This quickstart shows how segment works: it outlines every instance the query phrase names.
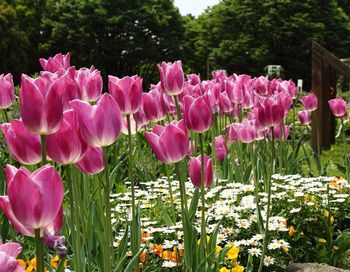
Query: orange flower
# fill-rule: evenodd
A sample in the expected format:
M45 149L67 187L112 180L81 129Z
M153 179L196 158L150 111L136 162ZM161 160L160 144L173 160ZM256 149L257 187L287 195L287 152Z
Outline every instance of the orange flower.
M170 260L172 256L172 252L168 250L166 250L162 252L161 257L163 260L168 261Z
M160 245L154 244L153 247L153 253L161 257L161 255L163 251L162 245Z
M140 260L142 264L143 263L147 260L147 253L143 252L142 252L140 256Z

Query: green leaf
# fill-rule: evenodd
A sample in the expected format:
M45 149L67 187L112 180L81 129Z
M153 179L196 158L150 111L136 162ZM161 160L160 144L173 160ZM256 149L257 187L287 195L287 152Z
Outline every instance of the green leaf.
M198 205L200 195L199 190L200 189L196 188L193 194L189 209L189 213L190 219L189 217L190 222L194 222L192 221L194 220Z
M132 270L132 268L136 266L137 265L138 267L139 257L145 248L144 246L143 248L141 248L135 256L134 255L131 261L130 261L128 265L124 271L124 272L128 272Z
M174 223L170 217L164 206L163 202L159 199L158 198L158 203L161 209L164 222L166 225L166 226L170 227L168 226L173 226L174 224Z

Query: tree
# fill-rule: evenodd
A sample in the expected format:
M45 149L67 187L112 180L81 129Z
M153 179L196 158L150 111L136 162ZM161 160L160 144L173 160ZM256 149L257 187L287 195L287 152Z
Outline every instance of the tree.
M312 41L316 41L340 57L349 55L350 35L349 18L338 5L335 0L324 0L320 1L314 0L297 1L289 0L224 0L198 18L200 30L197 52L201 52L201 58L197 59L200 64L199 70L203 72L206 65L202 60L209 56L215 57L216 68L226 69L230 73L247 73L255 75L263 74L263 67L269 64L280 64L284 67L286 77L309 79L311 60L311 49Z
M6 73L11 72L14 76L15 79L18 83L21 72L25 70L28 63L28 50L27 50L29 43L25 33L21 31L18 25L16 20L17 16L15 9L9 4L2 2L0 5L0 53L2 57L0 64L0 73Z
M79 66L88 66L93 64L102 71L104 75L111 74L119 76L130 75L137 73L141 74L145 79L146 84L158 79L158 74L154 65L163 60L172 61L181 57L181 43L184 30L181 16L171 0L147 0L143 1L133 0L120 0L117 4L113 1L91 0L48 0L48 11L43 21L43 28L45 39L41 46L49 56L61 51L71 51L73 63Z

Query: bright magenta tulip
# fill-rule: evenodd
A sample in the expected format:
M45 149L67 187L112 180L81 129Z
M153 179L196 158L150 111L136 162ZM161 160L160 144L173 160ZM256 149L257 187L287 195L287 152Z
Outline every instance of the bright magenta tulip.
M215 149L216 159L220 162L224 161L228 153L228 150L225 138L225 137L221 135L216 137L215 138Z
M212 123L212 111L210 107L210 103L207 95L206 95L195 98L189 96L185 96L184 101L184 116L186 127L190 130L200 133L207 131L211 127Z
M75 112L73 110L69 110L64 112L63 119L59 130L55 133L47 136L46 143L48 156L58 163L64 165L76 163L80 160L86 151L87 145L82 137L78 122L78 119Z
M328 101L328 103L332 112L335 117L339 118L343 118L347 116L347 106L346 101L342 98L336 98Z
M175 163L180 161L188 154L189 150L189 139L185 125L183 120L177 121L179 122L174 121L166 126L154 125L152 132L145 132L145 137L150 145L158 160L162 161L163 163L168 164Z
M311 112L306 110L301 110L303 111L299 111L297 114L299 118L301 124L304 125L309 125L311 122Z
M184 75L181 61L179 60L180 61L176 61L173 63L167 63L163 62L157 66L159 71L162 89L166 95L173 96L178 95L183 91L184 81Z
M8 196L0 196L0 207L11 223L19 232L26 236L34 236L34 230L39 229L42 236L46 230L53 234L61 230L63 217L62 206L64 191L63 185L60 177L55 168L50 165L43 166L32 173L29 172L26 168L22 167L18 169L7 164L6 171L6 179Z
M192 182L195 187L201 188L201 156L197 156L199 157L190 157L189 166L189 174ZM204 156L204 179L205 187L210 187L212 183L213 179L213 174L212 161L205 153Z
M233 106L226 92L224 91L225 92L220 92L218 96L218 104L220 109L220 113L228 113L232 111L233 110Z
M304 107L306 111L312 111L316 110L318 105L318 101L317 96L313 93L312 93L309 95L303 96L300 100Z
M1 239L0 241L0 271L9 272L24 272L24 271L23 267L19 264L16 258L21 253L22 249L21 245L17 243L11 243L13 242L2 244Z
M188 75L187 76L187 80L190 85L194 85L193 86L201 83L200 75L198 74L190 74Z
M62 70L60 69L67 70L70 66L70 54L68 53L65 55L61 54L63 53L58 53L60 54L57 54L53 57L49 57L47 60L42 58L39 59L40 64L45 71L48 71L54 73L57 71Z
M57 75L46 73L35 79L33 79L23 74L21 78L20 101L20 110L22 119L24 124L29 131L42 135L46 135L54 133L58 130L62 119L63 113L62 92L61 92L63 81L57 78Z
M0 130L3 132L7 146L11 155L17 161L23 164L31 165L39 163L41 160L41 144L40 135L34 134L27 130L22 121L14 119L11 123L5 123L0 126Z
M256 138L256 134L257 130L253 122L247 120L243 120L240 126L238 126L238 138L241 142L245 143L249 143L253 142Z
M110 94L106 93L98 100L96 105L92 106L87 102L79 100L74 100L69 103L77 114L81 131L84 139L88 145L95 147L102 147L111 145L116 141L120 134L122 126L122 119L118 104L116 102Z
M94 102L100 98L102 91L103 86L103 82L102 77L99 70L96 69L92 66L90 69L86 68L82 68L77 71L76 72L74 78L80 92L80 96L83 101L90 102Z
M99 173L104 170L105 165L104 162L103 153L101 148L88 146L86 151L81 159L76 165L83 173L92 175L95 174Z
M10 107L14 101L15 100L14 91L14 86L13 79L11 74L6 74L8 75L1 74L0 77L0 109L6 109Z
M274 96L263 99L257 106L256 118L257 120L256 125L260 125L259 129L263 129L266 127L270 127L279 125L282 120L284 116L284 106L280 98L279 94L274 95Z
M239 130L242 125L240 124L242 123L233 123L235 124L231 124L226 127L226 131L228 140L234 143L236 143L237 142L239 137L238 136Z
M136 113L139 109L141 104L142 84L142 78L136 75L131 77L127 76L120 79L117 77L112 76L108 76L108 86L109 92L114 98L118 104L120 109L123 114L128 115Z

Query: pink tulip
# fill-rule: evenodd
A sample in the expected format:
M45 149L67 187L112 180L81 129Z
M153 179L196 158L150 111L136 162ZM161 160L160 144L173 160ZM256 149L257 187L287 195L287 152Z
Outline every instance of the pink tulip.
M255 79L254 88L256 93L260 95L265 96L268 94L269 90L269 81L267 77L261 76L259 78Z
M249 143L253 142L256 138L256 134L257 130L253 123L251 121L245 120L241 123L241 126L238 126L238 140L239 140L244 143Z
M199 157L190 157L189 166L189 174L192 182L195 187L201 188L201 156L197 156ZM205 187L210 187L212 183L213 179L213 174L212 159L208 159L210 158L205 154L204 155L204 179Z
M116 102L110 94L106 93L98 100L97 105L92 106L87 102L79 100L74 100L69 103L77 114L81 131L84 139L87 144L94 147L101 147L108 146L114 143L120 134L122 125L122 119L118 104Z
M218 102L221 114L222 113L228 113L232 111L233 110L233 106L226 92L225 91L220 93L219 92L218 98Z
M41 135L46 135L54 133L59 129L63 115L62 92L61 92L63 81L58 79L56 74L51 75L45 74L35 79L33 79L23 74L21 79L20 100L20 110L23 122L27 129L32 132Z
M64 112L63 119L59 130L55 133L47 136L47 141L46 143L48 156L57 162L57 163L65 165L75 163L79 161L84 154L86 150L87 146L81 134L76 114L73 110L69 110Z
M220 162L224 161L228 153L228 149L226 143L225 137L221 135L216 137L215 138L215 149L216 159Z
M235 124L231 124L226 127L226 131L228 140L234 143L236 143L238 140L239 136L239 130L242 125L240 124L242 123L233 123Z
M104 162L103 153L101 148L88 146L86 151L81 159L78 163L76 163L77 168L81 170L83 173L93 175L99 173L104 170L105 165Z
M0 109L6 109L10 107L14 101L15 100L14 91L14 86L13 79L11 74L6 74L8 75L1 74L0 77Z
M74 76L76 72L75 68L74 67L70 67L66 72L60 79L62 82L62 86L60 90L62 94L63 107L63 111L65 111L71 109L69 102L75 99L81 99L81 95L80 90L74 80Z
M292 80L288 80L290 81L284 81L280 82L277 88L278 90L278 92L282 92L289 93L289 94L293 100L297 98L298 94L298 89L295 84Z
M200 133L207 131L211 127L212 123L212 109L211 111L209 100L207 95L206 95L195 98L187 95L184 99L184 116L186 127L190 130Z
M212 71L212 75L213 79L217 82L221 82L227 79L227 75L225 70L215 70L217 71Z
M24 271L23 267L19 264L16 258L21 253L22 249L21 245L17 243L11 243L13 242L2 244L0 239L0 271L9 272L24 272Z
M220 109L219 104L219 95L221 92L221 84L219 83L210 82L205 88L207 88L206 93L208 97L209 103L212 110L212 113L219 113Z
M40 64L45 71L48 71L53 73L61 69L66 70L70 67L70 54L68 53L65 55L61 54L63 53L58 53L60 54L57 54L53 57L49 57L47 60L42 58L39 59Z
M300 100L303 105L305 109L305 110L309 111L313 111L317 109L318 102L317 97L314 93L312 93L309 95L303 96Z
M166 126L154 125L152 132L145 132L145 137L150 145L158 160L159 160L166 164L170 164L175 163L180 161L188 154L189 148L189 140L187 132L185 125L184 120L177 121L179 122L174 121Z
M306 110L301 110L303 111L299 111L297 114L302 125L309 125L311 122L311 112Z
M191 74L187 75L187 80L190 85L194 85L193 86L201 83L200 76L201 75L194 74Z
M14 119L11 123L5 123L0 125L0 129L3 133L10 153L16 160L22 164L26 164L30 165L39 163L41 160L41 144L40 135L34 134L27 130L22 121Z
M183 91L184 81L184 76L182 68L182 64L181 61L176 61L173 63L167 63L163 62L157 66L159 71L161 84L163 90L166 95L173 96L178 95Z
M284 106L281 100L279 95L278 94L271 97L266 98L257 105L256 119L257 119L256 125L258 125L260 129L264 129L266 127L270 127L279 125L284 116Z
M140 110L133 115L132 115L137 124L137 128L138 130L142 128L146 125L149 124L150 120L148 119L142 109L142 107Z
M272 133L271 131L273 128L274 132L274 138L277 139L283 140L287 140L289 135L290 130L290 126L286 125L283 128L283 134L280 126L276 126L272 128L270 128L269 137L272 138Z
M80 96L83 101L90 102L94 102L100 98L103 86L103 83L101 75L99 70L96 69L92 66L90 69L86 68L82 68L77 71L74 78L80 92Z
M290 94L288 93L290 92L282 92L279 94L284 110L284 116L286 117L288 114L293 102L292 103L292 98Z
M136 75L131 77L127 76L120 79L117 77L112 76L108 76L109 81L108 86L109 92L114 98L118 104L120 109L123 114L128 115L136 113L139 109L141 103L142 85L142 80L143 79Z
M328 103L334 116L336 117L343 118L347 116L347 106L346 101L342 98L336 98L328 101Z
M53 234L61 230L63 217L62 206L64 191L63 185L60 177L55 168L50 165L43 166L32 173L29 172L26 168L22 167L18 169L7 164L6 169L6 179L8 196L0 196L0 207L11 223L19 232L26 236L34 236L34 229L40 229L41 235L46 231Z
M162 93L156 90L151 90L150 92L146 93L142 93L142 97L141 101L142 109L144 113L148 120L152 122L156 122L165 118L167 114L167 110L165 101Z

